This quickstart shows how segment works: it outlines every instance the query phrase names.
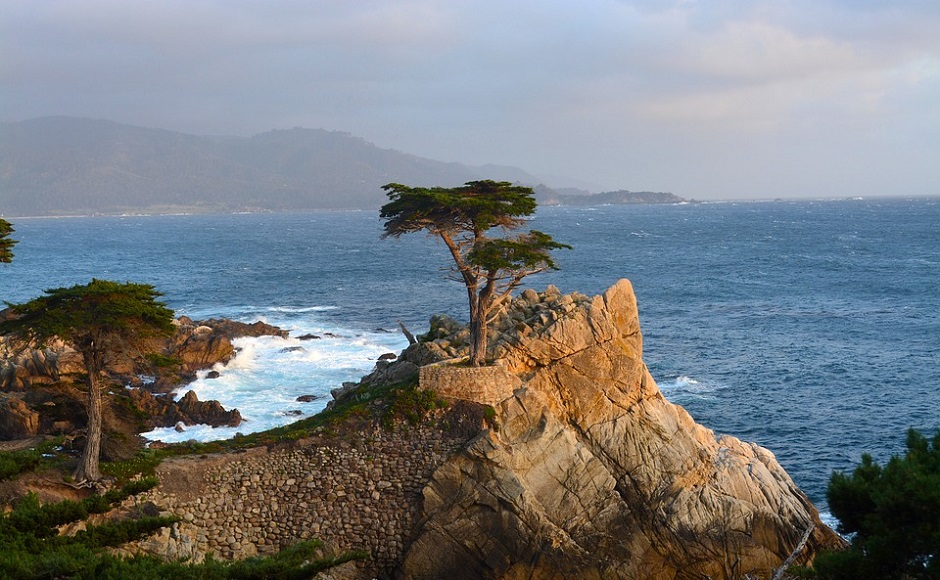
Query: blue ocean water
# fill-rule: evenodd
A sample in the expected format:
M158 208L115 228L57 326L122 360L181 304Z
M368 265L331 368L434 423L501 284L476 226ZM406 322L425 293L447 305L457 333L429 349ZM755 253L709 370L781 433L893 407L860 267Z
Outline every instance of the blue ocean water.
M940 199L795 201L583 208L540 208L531 225L575 247L558 255L561 270L528 279L532 288L553 284L565 292L600 293L620 277L632 279L639 303L646 361L666 397L686 408L704 426L767 446L815 503L825 506L825 486L832 469L850 469L865 451L882 460L901 450L908 426L932 433L940 427ZM377 212L313 212L309 213L51 218L16 219L16 261L0 269L0 299L15 302L38 296L43 289L87 282L93 277L154 283L170 307L195 318L225 316L250 322L259 318L291 329L294 336L308 332L326 336L321 341L250 339L239 342L242 352L218 380L200 379L192 386L202 398L218 398L250 419L241 431L282 424L319 410L326 401L298 405L298 394L321 394L370 370L377 356L406 344L396 327L399 319L415 332L425 331L430 314L442 311L465 319L464 291L446 277L447 258L442 247L421 234L383 241ZM153 437L228 437L234 432L193 428L182 435L165 431Z

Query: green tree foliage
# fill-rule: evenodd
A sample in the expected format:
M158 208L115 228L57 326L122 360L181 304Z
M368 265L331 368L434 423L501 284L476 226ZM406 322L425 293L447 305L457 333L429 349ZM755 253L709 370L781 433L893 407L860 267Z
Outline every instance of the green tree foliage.
M101 376L111 357L117 354L133 355L146 348L149 338L172 335L174 313L156 299L161 295L148 284L122 283L93 279L90 284L47 290L45 295L22 304L10 305L13 317L0 323L0 333L9 334L26 345L41 346L54 339L62 340L82 355L87 377L88 398L87 403L88 422L85 448L74 476L78 482L100 480L99 460L102 429L102 414L103 388Z
M10 263L13 258L12 248L17 242L9 237L14 231L14 230L11 224L5 220L0 219L0 263Z
M940 430L930 441L923 435L912 429L907 434L907 451L903 457L893 456L884 467L874 462L869 454L862 455L862 461L851 474L835 472L829 482L827 496L832 513L840 520L839 531L851 535L852 545L847 551L822 554L814 564L818 577L824 579L854 578L861 580L913 579L940 580Z
M556 267L551 255L552 250L571 247L554 241L550 235L535 230L508 237L489 237L488 232L497 229L507 232L517 229L535 212L536 204L533 189L504 182L485 180L469 182L457 188L418 188L392 183L382 186L391 200L381 208L380 216L385 220L383 237L398 237L403 234L424 231L441 239L449 250L454 262L453 273L466 286L470 312L470 365L479 366L485 363L487 343L487 327L497 309L526 276Z

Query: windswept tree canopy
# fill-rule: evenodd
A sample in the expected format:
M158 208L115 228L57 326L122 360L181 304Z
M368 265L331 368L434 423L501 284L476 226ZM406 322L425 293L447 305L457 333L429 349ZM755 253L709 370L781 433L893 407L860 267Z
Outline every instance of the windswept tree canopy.
M426 230L431 234L469 232L481 234L495 227L511 230L523 225L528 217L534 213L536 206L533 190L527 187L513 185L509 183L486 180L470 182L461 187L449 188L436 187L428 188L416 188L394 183L382 186L391 200L381 208L380 217L386 220L384 237L397 237L403 234Z
M95 481L101 478L99 463L103 425L103 394L99 375L106 367L109 356L119 353L134 354L146 347L149 338L174 333L174 312L156 299L161 295L149 284L122 283L93 279L89 284L44 291L45 295L22 304L10 305L11 316L0 323L0 332L19 339L25 344L40 346L55 338L62 340L81 354L87 375L88 400L87 405L88 420L86 441L81 460L74 475L78 482Z
M11 305L13 318L0 323L0 333L9 333L42 344L53 338L58 338L71 345L81 352L90 348L104 352L109 351L118 352L141 343L141 339L173 333L174 312L156 299L162 295L150 285L93 279L89 284L46 290L45 295L22 304Z
M533 189L516 185L488 180L470 182L457 188L419 188L393 183L383 186L391 201L381 208L380 217L386 220L383 237L398 237L406 233L425 231L430 235L440 237L447 247L454 261L453 271L467 289L470 309L470 362L474 365L484 364L486 350L486 328L491 314L527 276L556 267L550 251L571 247L555 241L548 234L534 230L513 236L491 238L486 233L497 228L509 232L523 225L536 208Z

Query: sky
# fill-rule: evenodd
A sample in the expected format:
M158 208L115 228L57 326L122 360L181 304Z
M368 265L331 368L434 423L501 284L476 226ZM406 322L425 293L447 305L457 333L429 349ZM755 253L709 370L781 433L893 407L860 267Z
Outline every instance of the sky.
M247 135L298 126L348 132L380 146L438 160L519 166L553 185L581 185L593 191L625 189L663 191L694 199L940 195L940 3L936 0L633 0L438 0L4 0L0 16L0 122L11 122L52 115L81 116L195 134Z

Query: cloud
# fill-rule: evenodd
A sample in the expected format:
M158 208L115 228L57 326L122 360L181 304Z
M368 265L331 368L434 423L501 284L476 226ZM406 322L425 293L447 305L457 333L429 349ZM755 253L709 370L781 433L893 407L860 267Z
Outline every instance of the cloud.
M849 158L858 168L877 160L909 168L911 183L940 183L937 170L910 164L938 142L937 113L940 100L940 18L932 2L830 0L588 1L576 5L558 0L483 0L331 1L165 0L157 3L116 0L8 0L0 17L0 120L9 121L50 114L90 116L195 133L248 133L298 125L349 131L385 146L445 160L515 164L535 172L564 173L616 187L671 189L683 194L745 195L744 190L784 188L777 167L814 166L815 175L787 177L791 183L816 179L826 168L808 158L806 143L854 152ZM755 169L744 183L734 162L723 172L709 165L746 157ZM898 150L885 152L870 144L879 140L897 144Z

